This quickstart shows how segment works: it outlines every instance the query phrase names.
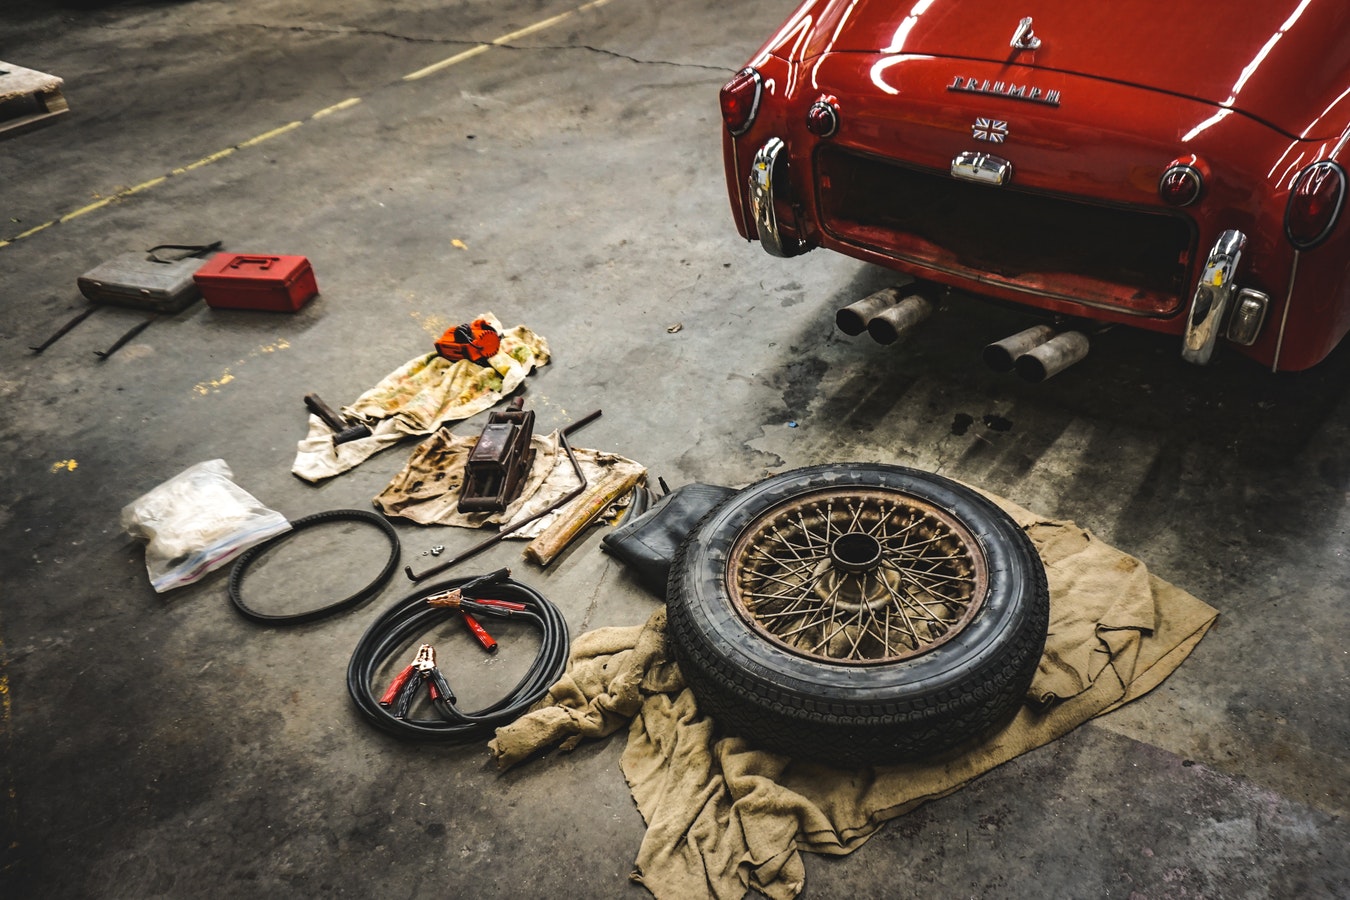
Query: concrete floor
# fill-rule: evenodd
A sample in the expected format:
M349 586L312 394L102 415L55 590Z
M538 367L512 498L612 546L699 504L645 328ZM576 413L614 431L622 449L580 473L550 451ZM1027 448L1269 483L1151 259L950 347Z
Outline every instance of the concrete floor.
M0 602L0 896L9 897L644 897L627 879L644 829L618 770L618 737L497 775L481 746L408 746L372 731L355 714L342 683L351 648L371 618L408 591L401 577L360 611L302 628L257 628L230 609L223 571L167 596L148 587L141 548L118 527L121 506L194 462L224 457L241 486L289 517L368 504L407 459L408 444L317 487L289 474L308 391L345 404L453 324L486 309L548 337L555 360L528 381L528 402L545 431L602 407L577 443L630 455L675 486L693 479L739 485L788 468L829 461L892 461L940 471L1087 527L1222 611L1218 624L1182 668L1154 693L895 822L847 859L809 858L806 897L1325 897L1350 895L1347 639L1350 501L1350 353L1301 375L1274 378L1230 354L1205 371L1181 364L1176 340L1111 331L1078 368L1038 387L982 369L978 349L1020 327L1019 314L952 296L916 340L888 349L832 330L834 309L887 282L886 273L822 252L783 262L739 240L729 219L720 166L716 90L793 6L792 0L610 0L415 81L403 75L577 7L575 0L199 1L5 12L3 58L64 77L72 112L50 126L0 143L0 346L3 598ZM103 309L40 357L26 350L83 307L76 276L123 251L219 237L229 250L303 254L312 260L323 295L294 316L191 309L153 326L106 363L94 358L141 314ZM562 607L573 631L645 621L653 604L591 534L543 573L506 543L467 566L469 573L508 564ZM430 545L466 548L482 534L400 524L404 560L420 566ZM504 676L481 662L456 679L490 694ZM111 197L117 199L20 239L16 236Z

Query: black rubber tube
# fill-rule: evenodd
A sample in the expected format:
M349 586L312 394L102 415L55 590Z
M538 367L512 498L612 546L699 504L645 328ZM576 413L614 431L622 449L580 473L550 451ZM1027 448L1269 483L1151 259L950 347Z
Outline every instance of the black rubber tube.
M315 621L353 607L372 597L386 585L396 569L401 550L397 534L392 524L380 514L365 510L347 509L321 512L293 521L290 530L247 550L234 564L228 583L228 593L237 611L247 619L264 624L298 624ZM258 557L301 531L318 526L339 521L344 522L353 521L375 525L388 539L391 546L391 554L383 569L375 579L357 592L336 602L317 608L296 613L278 614L265 614L249 607L242 597L242 586L250 567Z
M399 738L424 741L467 741L487 737L498 727L513 722L545 694L565 670L570 646L566 622L560 610L543 596L527 586L511 580L498 580L482 590L495 599L524 605L521 611L477 604L466 595L462 608L479 618L498 617L529 622L541 632L541 644L532 665L510 693L488 707L469 713L456 708L453 698L435 701L439 719L399 718L379 703L380 688L373 681L382 664L396 654L406 654L407 649L444 619L459 614L455 609L428 605L427 598L450 591L475 579L457 578L419 589L381 615L368 629L355 647L347 672L348 691L361 714L376 727Z

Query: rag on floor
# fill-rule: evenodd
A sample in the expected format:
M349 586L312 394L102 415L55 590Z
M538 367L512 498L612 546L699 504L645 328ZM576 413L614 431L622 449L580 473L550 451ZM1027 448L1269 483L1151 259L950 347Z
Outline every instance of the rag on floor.
M637 806L648 825L633 874L659 900L704 896L733 900L754 889L775 900L794 898L805 885L805 867L799 851L844 855L858 848L888 820L953 792L980 775L1156 688L1189 655L1218 616L1212 607L1149 572L1143 564L1068 521L1047 521L1004 499L992 497L1029 534L1045 566L1050 590L1050 621L1046 648L1025 703L1005 726L981 740L920 762L842 770L758 750L739 738L725 736L697 708L666 642L664 606L643 626L599 629L575 640L568 670L533 712L498 730L488 748L503 769L557 744L569 750L585 738L600 738L628 725L628 739L620 763Z
M518 387L533 370L548 363L550 356L547 340L522 325L503 331L497 319L489 312L480 315L501 332L500 350L483 365L466 360L448 361L433 351L411 359L340 411L348 419L362 422L371 428L371 436L335 445L331 429L317 416L310 415L308 435L298 443L292 473L312 483L343 473L409 436L429 435L446 423L465 419L490 408Z
M406 465L372 501L387 516L403 517L423 525L453 525L465 527L504 526L539 515L582 484L561 444L559 432L532 436L531 445L536 454L517 496L503 511L462 513L457 509L469 454L478 440L478 435L459 436L442 429L424 440L414 451ZM645 476L646 470L641 464L620 455L586 448L571 448L588 485L595 485L615 474ZM512 537L529 538L538 535L566 510L560 509L549 515L542 516L514 532Z

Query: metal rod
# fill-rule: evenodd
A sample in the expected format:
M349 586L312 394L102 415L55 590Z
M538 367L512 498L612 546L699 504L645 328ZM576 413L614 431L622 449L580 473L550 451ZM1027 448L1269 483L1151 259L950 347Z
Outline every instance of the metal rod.
M155 314L130 329L124 334L106 350L93 352L102 360L106 360L118 350L136 336L147 328L159 317Z
M443 572L494 546L516 531L569 503L587 489L589 483L567 439L567 435L590 423L602 414L598 409L560 430L559 441L569 459L580 482L579 486L540 512L514 523L452 558L420 573L414 573L411 566L405 566L405 574L412 582L416 583Z
M99 307L91 305L67 322L48 338L38 346L30 346L30 350L38 355L91 315Z

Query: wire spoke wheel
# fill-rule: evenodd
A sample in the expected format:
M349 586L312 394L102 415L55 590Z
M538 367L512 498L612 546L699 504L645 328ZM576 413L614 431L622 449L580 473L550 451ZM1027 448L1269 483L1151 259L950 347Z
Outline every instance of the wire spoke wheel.
M684 542L673 561L667 593L668 631L680 669L702 712L714 717L720 728L774 751L835 765L891 763L930 756L987 733L1017 712L1032 681L1045 643L1049 603L1044 569L1028 537L1006 512L980 493L937 475L897 466L835 464L788 471L738 491L705 517Z
M831 490L794 500L767 512L748 527L731 550L727 582L737 612L758 632L793 653L841 664L891 663L926 652L953 638L979 612L988 582L988 566L975 538L957 519L916 497L883 490Z

